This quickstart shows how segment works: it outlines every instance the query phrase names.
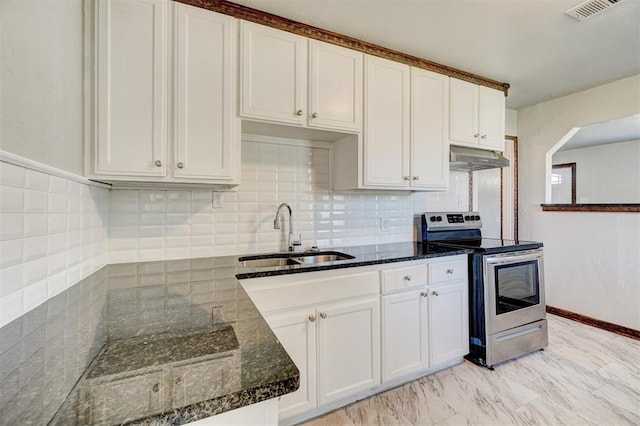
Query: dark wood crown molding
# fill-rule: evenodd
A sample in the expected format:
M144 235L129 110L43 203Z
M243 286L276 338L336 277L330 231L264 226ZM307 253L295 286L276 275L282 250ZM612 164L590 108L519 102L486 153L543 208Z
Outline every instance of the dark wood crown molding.
M640 212L640 204L541 204L542 210L545 211L578 212L611 212L634 213Z
M507 96L510 85L440 64L364 41L305 24L272 14L223 0L173 0L178 2L232 16L236 18L268 26L310 38L326 42L369 54L431 71L473 83L502 91Z

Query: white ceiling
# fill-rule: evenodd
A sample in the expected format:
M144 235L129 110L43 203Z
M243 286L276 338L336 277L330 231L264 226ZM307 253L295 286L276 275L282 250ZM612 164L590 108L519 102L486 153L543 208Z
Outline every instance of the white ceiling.
M640 73L640 0L623 0L581 23L566 15L565 11L579 4L582 0L230 0L236 3L390 48L511 85L506 107L517 109Z
M565 143L558 151L563 151L613 143L640 140L640 113L630 116L593 124L582 127L576 132L574 136Z

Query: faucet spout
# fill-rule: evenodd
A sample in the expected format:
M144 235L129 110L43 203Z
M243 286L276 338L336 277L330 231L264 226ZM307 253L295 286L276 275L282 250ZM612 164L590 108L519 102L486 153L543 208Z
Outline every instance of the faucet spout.
M278 206L275 217L274 222L274 229L280 229L280 212L282 208L287 208L289 215L289 223L288 244L288 250L293 252L295 246L301 245L301 241L294 241L293 233L293 229L292 210L288 203L283 203Z

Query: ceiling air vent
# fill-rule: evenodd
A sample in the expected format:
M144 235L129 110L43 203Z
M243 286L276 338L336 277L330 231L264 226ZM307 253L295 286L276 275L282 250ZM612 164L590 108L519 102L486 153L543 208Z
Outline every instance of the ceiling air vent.
M566 11L565 13L570 16L577 20L582 22L595 15L602 12L622 0L588 0Z

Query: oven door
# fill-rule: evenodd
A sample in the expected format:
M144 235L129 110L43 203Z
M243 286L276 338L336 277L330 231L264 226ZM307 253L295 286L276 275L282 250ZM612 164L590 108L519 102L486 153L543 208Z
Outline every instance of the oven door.
M542 250L538 249L483 256L484 264L485 319L488 335L536 321L546 317L546 309L544 293L544 283Z

